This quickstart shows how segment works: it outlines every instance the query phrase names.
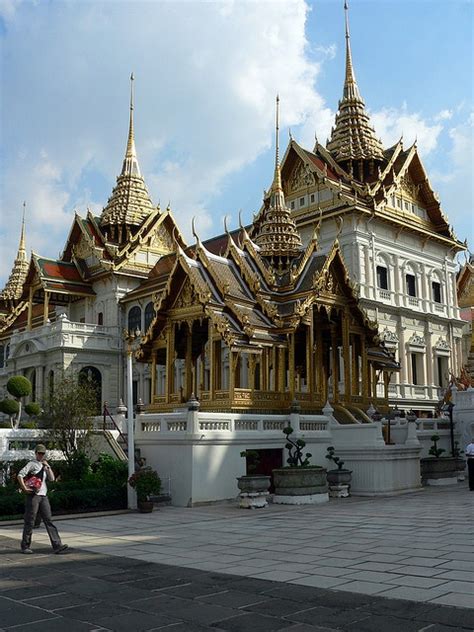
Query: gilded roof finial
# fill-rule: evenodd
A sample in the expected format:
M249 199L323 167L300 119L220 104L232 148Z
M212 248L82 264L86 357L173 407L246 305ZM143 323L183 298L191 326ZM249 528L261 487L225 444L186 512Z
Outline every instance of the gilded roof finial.
M126 152L122 170L122 175L126 174L133 175L140 175L140 172L138 164L135 144L134 129L134 75L132 71L130 78L130 107L129 130L128 134Z
M281 173L279 155L279 96L277 93L276 100L276 114L275 137L275 169L274 186L281 189Z
M27 260L26 250L25 231L25 224L26 204L26 200L23 203L23 209L22 224L20 240L18 252L18 259Z
M345 28L346 50L346 69L344 89L344 96L348 98L361 98L356 81L353 67L350 40L348 5L347 0L344 1L345 20Z

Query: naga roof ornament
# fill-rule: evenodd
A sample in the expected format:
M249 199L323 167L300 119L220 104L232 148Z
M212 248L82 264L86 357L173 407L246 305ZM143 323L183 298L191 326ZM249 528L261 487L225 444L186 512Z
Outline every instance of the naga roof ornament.
M343 92L343 96L339 103L338 113L336 114L335 125L331 133L331 137L327 144L327 148L338 162L357 160L383 160L383 147L380 141L376 136L365 108L365 103L360 93L355 76L352 59L349 28L348 7L347 1L344 2L345 18L346 60L345 78Z
M302 243L290 210L286 205L282 182L279 155L279 96L276 100L276 136L275 169L273 182L269 195L269 204L263 211L263 215L260 222L258 232L252 239L259 248L259 252L262 257L277 259L282 263L282 259L290 259L300 255L302 248Z
M130 110L129 129L126 150L121 172L117 178L117 182L107 203L101 215L100 224L102 228L106 230L108 226L113 227L119 226L126 227L139 227L151 213L155 211L139 167L135 145L134 130L134 104L133 85L134 77L133 72L130 78L131 85L130 92ZM122 234L124 239L126 234Z
M3 300L8 301L13 301L17 300L21 297L23 290L23 284L27 275L29 264L26 251L25 238L25 216L26 202L23 203L23 212L22 225L19 245L18 250L10 276L3 290L0 295Z

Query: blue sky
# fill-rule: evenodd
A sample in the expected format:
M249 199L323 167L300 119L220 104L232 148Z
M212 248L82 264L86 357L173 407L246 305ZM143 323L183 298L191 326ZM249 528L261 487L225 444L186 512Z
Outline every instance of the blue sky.
M138 157L153 201L164 207L169 203L185 235L190 236L190 218L196 214L198 230L204 238L222 230L222 217L229 214L231 225L237 225L239 208L247 222L257 210L272 177L274 94L281 93L282 145L287 143L289 126L297 141L311 149L315 132L323 143L329 133L342 89L344 66L344 28L342 0L261 2L113 2L0 0L1 88L0 188L2 255L0 259L0 286L7 279L18 244L23 200L27 202L27 247L46 256L57 257L62 249L75 211L84 215L88 206L98 214L109 196L120 168L125 146L128 121L129 75L134 70L136 99L135 120ZM351 40L357 79L377 132L387 147L403 134L406 145L418 137L418 146L432 183L459 238L473 242L473 61L473 2L469 0L354 0L350 4Z

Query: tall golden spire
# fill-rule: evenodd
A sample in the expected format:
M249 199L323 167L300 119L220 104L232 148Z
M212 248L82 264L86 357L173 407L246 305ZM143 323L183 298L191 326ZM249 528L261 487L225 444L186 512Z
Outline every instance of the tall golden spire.
M348 12L348 5L347 0L344 1L345 20L345 29L346 51L346 65L345 80L343 94L345 98L356 98L362 101L355 77L352 61L352 57L350 41L349 19Z
M25 233L25 220L26 202L24 202L23 207L22 228L21 226L20 240L17 255L14 262L11 274L3 290L0 295L2 299L9 302L13 302L17 300L21 297L23 290L23 284L27 275L29 265L28 262L26 250Z
M338 163L342 163L350 172L362 181L367 172L362 161L371 161L369 170L372 174L374 166L373 161L379 161L383 159L383 148L372 127L356 81L352 58L350 38L348 7L347 0L344 0L345 25L346 59L345 75L342 99L339 102L339 107L335 122L327 148ZM357 165L352 163L357 160Z
M276 101L275 144L275 168L268 206L264 209L262 219L257 233L254 239L255 243L259 246L262 256L278 260L278 265L284 267L288 264L290 259L300 254L302 246L301 238L298 232L294 221L291 216L291 212L286 205L281 177L281 169L279 155L279 97L277 94Z
M134 90L133 92L134 75L132 71L130 78L130 105L129 128L126 151L122 169L122 175L128 174L141 176L137 158L134 133Z
M114 242L121 244L127 241L150 214L155 211L139 168L135 146L134 129L134 77L133 72L130 77L130 103L129 126L125 156L121 172L117 179L117 183L101 215L100 223L109 238Z

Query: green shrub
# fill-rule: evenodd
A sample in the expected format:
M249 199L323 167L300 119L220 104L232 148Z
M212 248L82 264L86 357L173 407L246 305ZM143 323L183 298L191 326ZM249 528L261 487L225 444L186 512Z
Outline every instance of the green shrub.
M0 401L0 412L1 412L9 416L16 415L18 414L20 408L19 404L15 399L7 398Z
M34 402L33 402L26 404L24 409L26 413L30 416L36 416L40 414L41 412L41 407L38 403Z
M6 387L8 392L15 398L19 398L30 395L32 391L32 386L30 381L26 377L19 375L10 378L7 383Z
M96 476L106 485L110 484L114 485L125 486L127 482L128 470L128 466L127 462L121 461L105 453L101 453L96 463L93 464L92 469Z
M137 499L140 503L148 500L150 495L159 494L161 489L161 481L156 471L149 467L137 471L130 477L128 481L132 488L136 489Z

